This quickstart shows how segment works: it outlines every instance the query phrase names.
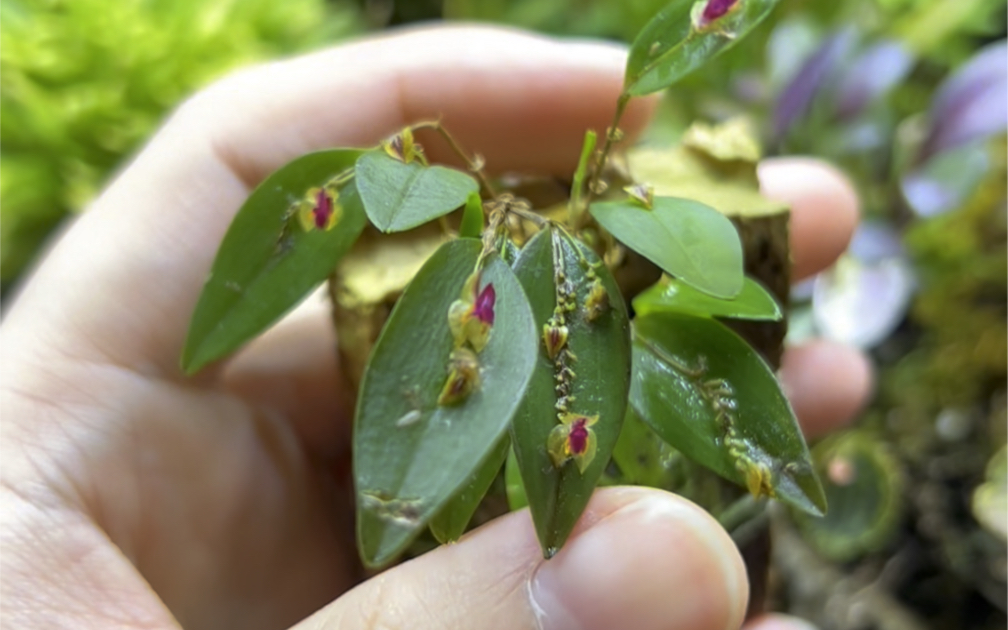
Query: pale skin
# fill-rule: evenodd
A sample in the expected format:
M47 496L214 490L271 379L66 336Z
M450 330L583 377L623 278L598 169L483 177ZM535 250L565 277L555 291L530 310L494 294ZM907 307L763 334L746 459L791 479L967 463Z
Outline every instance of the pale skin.
M406 124L439 116L463 145L483 153L491 170L571 174L585 128L605 129L620 88L624 51L593 43L564 43L505 30L459 27L401 32L243 71L219 82L183 105L83 216L64 233L8 307L2 326L2 481L0 517L3 619L19 629L171 629L176 628L490 630L558 629L721 630L740 627L748 591L740 559L729 538L708 515L684 500L658 490L621 488L598 491L563 552L544 563L526 511L502 517L453 544L363 582L354 545L348 473L350 414L338 383L333 333L322 303L311 302L233 359L186 379L177 366L188 320L221 237L249 190L268 173L304 152L332 146L368 146ZM795 276L807 276L829 265L845 247L858 216L851 186L829 166L805 159L763 163L759 173L766 194L792 203ZM864 357L836 344L817 342L788 350L781 376L807 434L816 436L847 421L865 400L872 380ZM623 122L630 137L645 125L655 102L633 101ZM792 621L779 617L758 621L760 630L785 627ZM429 143L431 159L451 159L439 144Z

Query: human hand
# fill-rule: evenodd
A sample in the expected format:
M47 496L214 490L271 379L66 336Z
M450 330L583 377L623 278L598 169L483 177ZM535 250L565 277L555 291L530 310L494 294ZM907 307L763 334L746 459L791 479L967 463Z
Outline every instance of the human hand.
M497 29L466 27L427 29L377 38L240 72L188 101L87 212L66 233L25 286L3 322L2 405L2 610L12 625L24 628L283 628L304 619L299 628L522 629L722 629L739 626L748 594L742 564L732 542L709 515L681 498L649 488L613 488L598 491L563 552L544 563L527 511L507 515L451 544L364 581L356 558L348 476L350 413L339 393L333 333L322 304L308 304L233 359L190 380L177 365L189 318L221 237L250 189L271 171L302 153L326 147L369 145L410 122L440 116L465 146L481 149L492 169L570 174L585 128L604 129L620 86L625 52L600 44L564 43ZM792 202L795 274L804 277L826 266L844 249L857 218L851 187L833 171L815 162L784 160L765 163L759 172L767 194ZM822 342L788 351L781 374L806 433L819 434L851 417L866 395L870 379L865 360L851 350ZM654 101L634 103L623 120L630 135L645 125Z

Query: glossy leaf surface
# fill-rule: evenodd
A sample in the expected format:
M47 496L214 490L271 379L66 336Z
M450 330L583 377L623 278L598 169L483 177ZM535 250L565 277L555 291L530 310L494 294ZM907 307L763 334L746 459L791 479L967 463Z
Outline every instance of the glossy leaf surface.
M463 172L440 166L426 166L416 161L405 163L392 157L380 149L364 153L358 160L356 167L357 186L368 217L377 228L384 232L404 231L444 215L465 204L469 194L478 190L478 183L471 177Z
M430 523L431 532L439 542L444 543L458 540L465 531L476 510L500 471L510 450L510 439L508 433L504 433L487 457L463 487L441 510Z
M494 255L489 256L480 278L481 287L492 283L496 294L495 317L486 345L479 354L479 384L466 398L448 407L437 403L448 376L447 368L454 343L448 322L448 311L475 267L482 245L475 239L461 239L445 243L422 267L396 305L375 346L362 382L356 413L353 450L358 509L357 533L362 557L368 566L379 566L393 560L467 482L497 444L511 420L534 368L537 338L527 300L510 267Z
M667 88L706 62L737 43L767 16L778 0L698 0L673 0L643 28L631 46L625 72L624 92L637 97Z
M207 364L228 354L262 332L305 297L324 280L357 239L366 224L365 214L353 182L342 187L337 200L342 209L337 223L332 229L303 231L291 213L293 206L304 199L309 188L322 186L332 177L353 166L361 152L353 149L334 149L302 156L273 173L256 188L239 210L223 239L192 317L180 364L187 373L193 373Z
M741 291L735 298L728 300L716 298L699 291L676 279L665 277L633 299L634 314L640 316L655 312L677 312L706 317L719 317L752 320L779 321L784 314L775 299L765 288L752 278L746 277Z
M556 467L547 448L551 434L565 411L559 407L558 354L551 360L542 337L536 355L536 367L524 399L512 425L512 440L538 536L546 557L552 556L563 544L586 505L608 462L625 414L630 368L629 326L625 305L615 281L593 252L556 231L547 229L538 234L524 246L514 269L529 298L538 332L554 316L557 303L557 290L555 264L559 265L573 298L574 309L565 314L566 342L559 347L572 353L577 359L563 358L562 363L574 373L567 381L570 397L566 404L566 412L599 417L590 429L594 432L596 451L582 474L573 460ZM593 286L606 297L606 308L590 321L586 307L590 306ZM598 283L590 279L589 268L594 269Z
M731 299L739 293L743 285L743 262L741 244L737 233L730 220L713 208L692 200L669 197L656 197L650 210L628 201L593 203L590 208L591 213L602 226L619 240L653 262L669 274L698 289L715 297Z
M675 451L668 444L664 443L650 427L642 421L632 407L628 407L622 428L612 456L614 462L621 472L621 483L667 489L671 489L672 476L671 467Z
M726 327L713 319L670 313L655 313L635 319L634 370L630 399L635 411L660 437L688 457L730 480L750 488L754 493L770 495L811 514L822 514L826 508L823 490L811 464L809 453L790 405L769 367L749 345Z

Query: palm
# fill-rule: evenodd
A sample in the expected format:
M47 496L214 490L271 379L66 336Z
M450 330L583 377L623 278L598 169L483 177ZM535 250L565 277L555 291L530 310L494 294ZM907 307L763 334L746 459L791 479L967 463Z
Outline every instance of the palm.
M153 380L134 390L146 393L133 403L148 414L148 421L129 426L127 417L111 425L125 427L121 433L103 434L102 456L78 476L95 487L101 515L114 542L133 559L144 576L186 628L211 627L275 628L288 626L346 589L357 576L346 476L334 477L332 470L348 470L343 460L309 453L282 413L217 386L209 388ZM124 488L135 500L121 500Z

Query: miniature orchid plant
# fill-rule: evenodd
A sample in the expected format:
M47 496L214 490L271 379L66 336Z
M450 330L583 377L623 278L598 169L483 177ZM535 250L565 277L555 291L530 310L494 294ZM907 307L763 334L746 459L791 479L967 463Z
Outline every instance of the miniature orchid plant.
M359 548L365 565L377 567L393 562L426 530L441 542L458 539L496 482L505 479L512 507L528 504L546 557L560 550L597 485L614 481L649 483L641 471L647 448L672 449L761 498L773 497L811 514L825 511L824 496L793 414L766 360L725 323L734 320L779 321L783 313L772 292L744 272L747 261L739 230L717 201L707 203L662 182L643 181L611 158L620 139L619 120L630 98L665 89L746 35L770 12L776 0L674 0L645 27L631 49L613 123L596 150L597 134L589 129L566 202L541 208L505 181L491 181L481 161L465 152L439 121L411 125L374 148L337 148L302 156L271 175L249 195L223 240L192 319L181 363L189 374L228 355L265 330L328 278L336 309L346 308L344 273L365 241L435 233L433 246L395 297L390 313L372 307L366 314L375 336L343 327L340 334L368 354L357 383L353 454ZM755 190L755 161L731 142L727 153L698 136L691 145L689 183L736 192L731 203L746 207L765 203ZM416 135L421 131L448 144L468 166L468 172L429 163ZM639 292L619 275L636 264L653 271L650 288Z

